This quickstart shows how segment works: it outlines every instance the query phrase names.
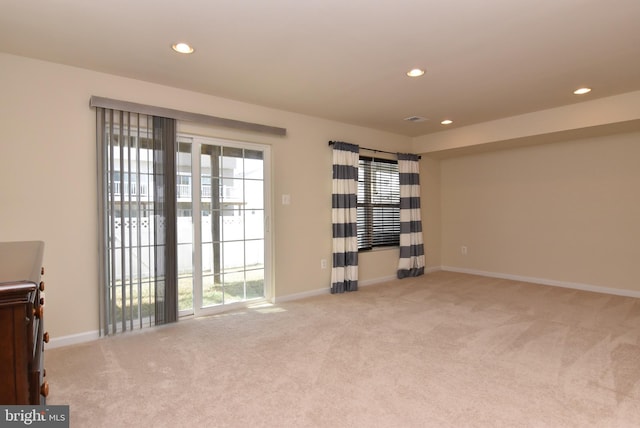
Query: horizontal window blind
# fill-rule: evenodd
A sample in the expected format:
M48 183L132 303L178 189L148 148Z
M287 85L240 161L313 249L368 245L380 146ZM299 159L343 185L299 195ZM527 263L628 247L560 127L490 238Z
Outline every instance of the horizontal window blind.
M360 156L359 160L357 218L358 228L358 250L369 250L376 247L399 246L400 222L400 202L399 175L397 161Z

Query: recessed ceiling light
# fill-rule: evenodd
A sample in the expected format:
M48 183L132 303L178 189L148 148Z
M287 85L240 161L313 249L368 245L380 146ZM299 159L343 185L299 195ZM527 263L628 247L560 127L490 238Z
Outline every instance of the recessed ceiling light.
M584 87L582 88L576 89L573 93L577 95L580 95L588 93L591 91L591 88Z
M440 124L445 125L449 125L453 123L453 121L448 119L446 119L440 122L442 123Z
M177 52L185 54L189 54L194 52L194 48L190 46L190 45L186 43L181 42L173 45L172 46L173 50Z
M417 68L415 68L407 72L407 75L410 77L417 77L421 76L425 74L425 70Z

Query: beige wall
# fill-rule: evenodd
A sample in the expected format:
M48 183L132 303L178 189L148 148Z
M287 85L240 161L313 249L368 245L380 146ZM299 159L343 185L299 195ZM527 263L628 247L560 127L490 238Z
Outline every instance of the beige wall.
M331 258L330 172L331 152L327 146L328 140L342 140L381 150L427 152L421 159L422 209L427 268L445 266L640 291L640 279L635 266L640 258L639 231L640 145L638 132L510 149L438 160L439 150L456 149L457 133L415 139L134 80L0 53L0 241L37 239L46 241L47 327L54 338L98 329L96 169L95 162L95 114L87 105L91 94L287 128L287 137L274 137L181 122L179 130L209 136L271 145L275 296L282 297L329 288L330 269L321 270L319 260ZM360 255L360 280L365 284L395 275L398 251L394 248ZM291 194L291 205L281 205L281 194ZM461 245L469 247L467 257L460 254ZM455 131L474 134L473 128ZM483 144L492 139L476 138ZM453 143L439 144L442 138Z
M179 130L217 137L267 144L272 147L273 194L274 274L275 295L279 297L329 288L330 269L321 270L320 259L331 259L331 152L327 145L328 140L342 140L381 150L410 151L410 138L219 98L130 79L8 55L0 54L0 235L0 241L27 240L42 240L46 242L45 256L47 289L46 324L53 338L96 330L98 326L96 170L95 149L95 114L88 104L91 95L113 98L287 128L287 137L274 137L182 123ZM369 281L394 275L397 261L397 249L362 255L361 281ZM291 204L285 206L280 203L282 194L291 194Z
M534 143L566 141L586 136L603 135L632 129L640 131L640 90L608 97L592 99L588 97L574 99L574 103L563 106L471 125L458 127L431 134L421 136L414 139L413 150L418 153L432 153L437 156L447 153L482 150L488 147L509 147Z
M640 196L640 133L636 132L478 154L443 160L441 164L442 241L442 265L459 268L613 288L640 291L640 272L637 268L640 257ZM468 246L468 255L462 256L460 246Z
M441 173L440 162L423 155L420 164L421 204L421 216L423 224L423 235L425 250L425 260L427 269L439 269L442 263L441 258Z

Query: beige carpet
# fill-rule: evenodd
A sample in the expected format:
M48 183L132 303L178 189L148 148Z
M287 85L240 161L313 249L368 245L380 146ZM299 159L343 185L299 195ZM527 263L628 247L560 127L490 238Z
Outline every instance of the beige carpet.
M72 427L603 427L640 427L640 299L636 299L439 271L423 277L364 287L356 293L323 296L185 321L176 324L46 352L46 365L51 389L48 404L70 404Z

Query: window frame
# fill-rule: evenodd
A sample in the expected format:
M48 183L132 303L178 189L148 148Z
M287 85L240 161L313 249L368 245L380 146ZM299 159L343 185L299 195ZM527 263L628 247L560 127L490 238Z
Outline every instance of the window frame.
M359 162L357 210L358 238L358 252L370 251L377 248L399 247L400 225L400 194L398 160L371 157L367 156L360 156ZM392 198L392 202L375 201L375 188L380 189L383 185L390 191L386 196ZM383 173L394 173L395 177L379 180L380 176L376 177L376 172Z

